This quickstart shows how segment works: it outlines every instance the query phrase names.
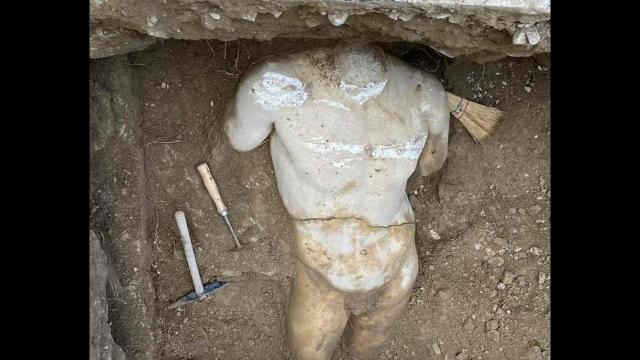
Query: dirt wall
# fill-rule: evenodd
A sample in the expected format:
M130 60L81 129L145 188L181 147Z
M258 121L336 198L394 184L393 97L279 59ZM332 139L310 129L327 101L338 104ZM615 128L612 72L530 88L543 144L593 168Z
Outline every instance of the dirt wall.
M509 56L525 56L550 51L550 1L500 0L461 0L457 1L437 0L396 1L392 0L364 1L298 0L291 1L227 0L190 1L180 0L92 0L90 4L91 20L91 57L98 58L146 48L158 39L211 40L231 41L239 39L269 40L277 37L329 39L355 37L387 41L409 41L427 45L450 57L466 56L479 61Z

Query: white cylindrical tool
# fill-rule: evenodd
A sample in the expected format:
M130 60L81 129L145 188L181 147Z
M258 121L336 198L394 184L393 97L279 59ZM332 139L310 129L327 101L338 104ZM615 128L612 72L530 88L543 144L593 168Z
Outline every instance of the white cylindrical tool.
M199 273L190 237L184 212L178 210L175 215L180 235L180 238L184 248L185 255L194 286L195 291L198 296L202 295L204 291L203 284Z

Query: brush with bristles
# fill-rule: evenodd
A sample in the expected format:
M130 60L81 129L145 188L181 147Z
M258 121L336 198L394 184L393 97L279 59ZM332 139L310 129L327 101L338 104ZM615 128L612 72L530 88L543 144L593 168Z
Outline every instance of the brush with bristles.
M451 114L461 122L476 142L481 143L494 133L496 128L500 123L504 113L498 109L486 106L466 100L451 93L447 92L448 102Z

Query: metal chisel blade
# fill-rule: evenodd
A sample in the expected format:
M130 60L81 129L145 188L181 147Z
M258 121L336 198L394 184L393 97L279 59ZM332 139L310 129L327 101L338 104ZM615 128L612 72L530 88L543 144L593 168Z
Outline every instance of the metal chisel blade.
M223 218L229 229L235 242L237 250L243 246L240 243L238 238L230 222L227 215L224 215Z

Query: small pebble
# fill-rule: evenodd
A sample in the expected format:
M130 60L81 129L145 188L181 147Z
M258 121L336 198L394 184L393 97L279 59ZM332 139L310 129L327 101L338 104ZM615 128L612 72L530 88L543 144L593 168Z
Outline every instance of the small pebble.
M500 337L500 332L497 330L491 330L487 332L487 336L492 340L496 342L499 341Z
M486 321L485 326L486 330L495 330L499 328L499 323L497 320L493 319Z
M519 276L517 279L517 284L522 287L526 286L527 284L526 278L523 276Z
M502 282L505 284L511 284L515 278L515 274L510 271L505 271L503 274Z
M543 284L545 282L546 278L546 274L543 272L539 272L538 277L538 284Z
M499 282L497 286L497 288L501 290L505 289L505 284L501 282Z
M475 324L472 317L468 317L464 322L463 325L463 327L466 331L470 331L475 329Z
M524 86L524 90L528 93L530 93L531 89L532 88L528 86Z
M433 265L429 265L428 267L430 271L431 269L431 271L435 270L435 267Z
M432 348L435 354L439 355L441 354L441 350L439 345L437 343L433 343L432 346Z
M528 209L530 210L528 211L531 216L534 216L538 214L542 209L539 205L534 205Z
M524 215L526 214L526 210L522 208L520 208L519 207L518 212L520 215Z
M455 359L456 360L468 360L470 359L468 354L463 350L463 351L457 353Z
M539 179L539 184L541 187L546 185L546 179L545 181L544 177L540 176Z
M498 256L497 256L490 259L489 262L492 266L497 267L501 266L504 264L504 260L502 257Z
M431 237L435 240L440 240L441 238L437 232L435 230L431 229L429 231Z
M535 256L540 256L542 253L541 249L540 249L536 247L533 247L529 249L529 252L533 254Z
M507 240L506 239L501 237L498 237L494 239L494 243L502 248L507 248L508 246Z
M527 360L532 359L530 360L537 359L542 359L542 351L540 347L536 345L533 346L528 349L528 350L526 354L526 358Z
M451 298L452 294L451 290L447 288L443 288L438 290L436 296L440 299L444 301L445 300L447 300Z
M147 27L152 28L150 27L154 27L159 21L156 15L149 17L147 23Z

